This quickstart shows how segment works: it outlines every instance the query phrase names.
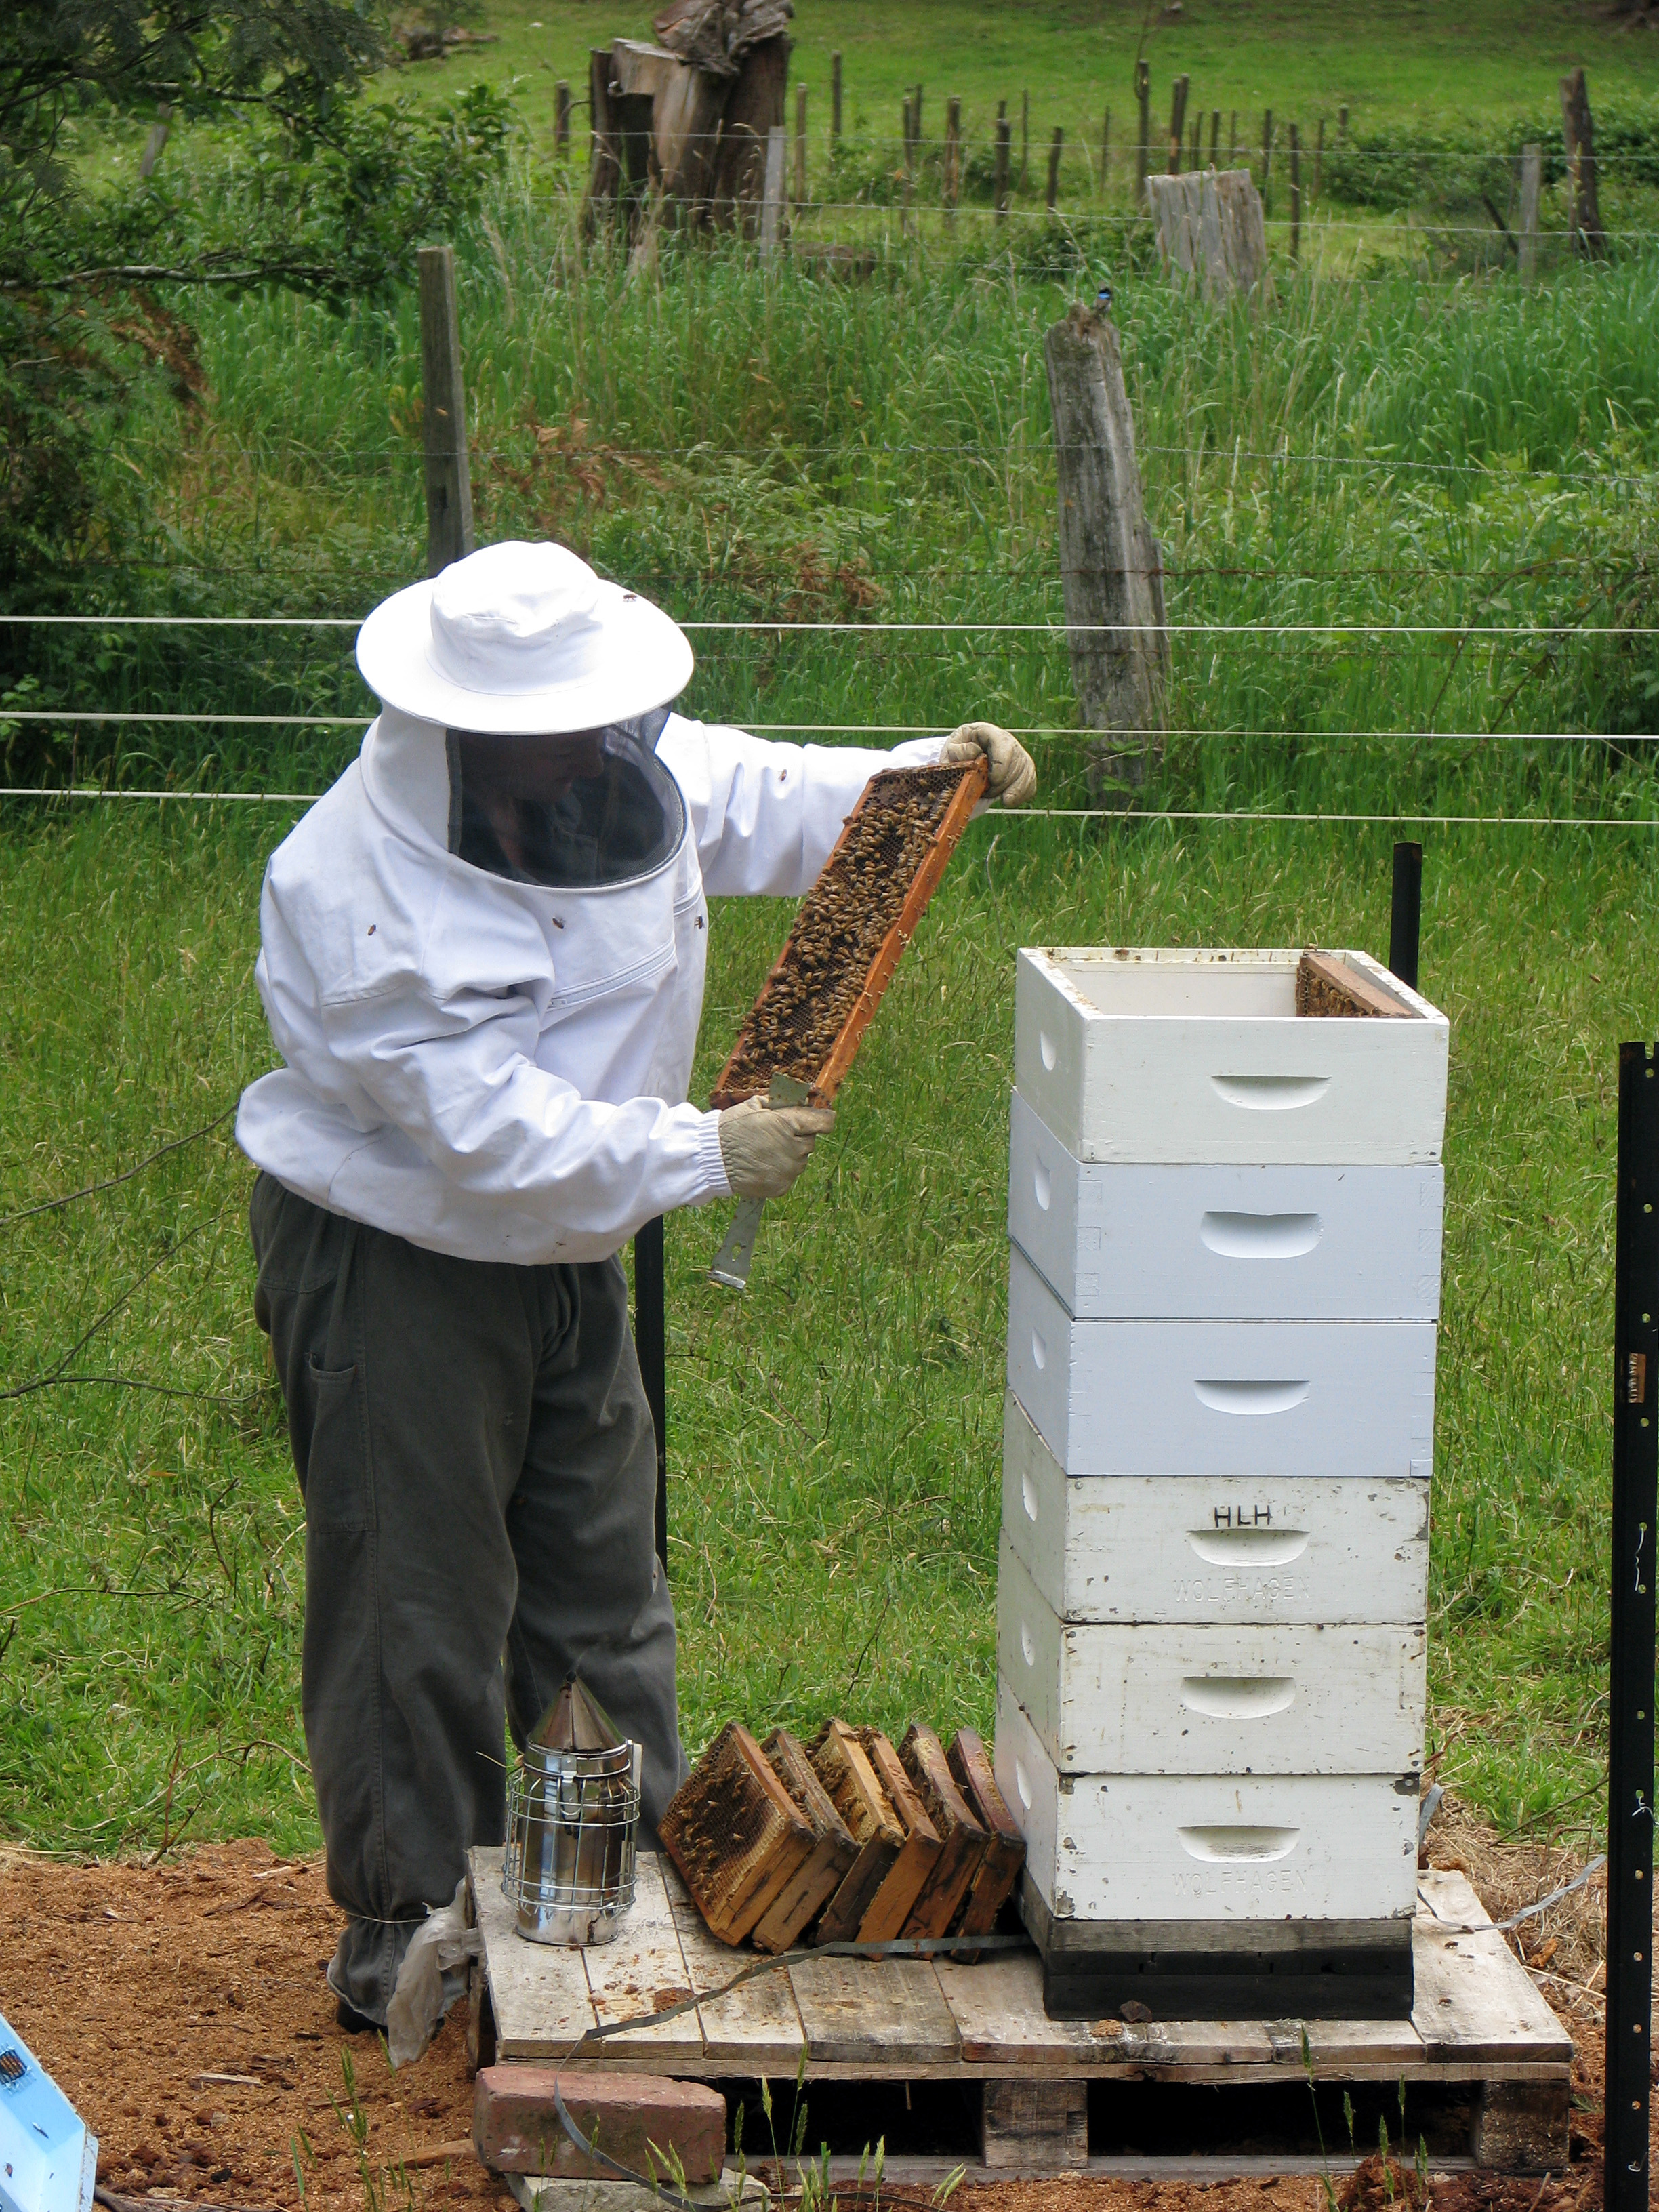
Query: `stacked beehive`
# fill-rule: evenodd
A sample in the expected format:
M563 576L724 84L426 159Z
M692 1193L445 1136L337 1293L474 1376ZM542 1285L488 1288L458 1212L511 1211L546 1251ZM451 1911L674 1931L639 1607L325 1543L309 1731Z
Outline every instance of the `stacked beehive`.
M1448 1033L1444 1018L1362 954L1084 950L1020 953L1009 1200L1012 1261L999 1625L998 1783L1028 1842L1023 1909L1045 1959L1045 2001L1056 2016L1096 2016L1139 2001L1158 2017L1384 2016L1408 2012L1425 1677L1425 1618Z

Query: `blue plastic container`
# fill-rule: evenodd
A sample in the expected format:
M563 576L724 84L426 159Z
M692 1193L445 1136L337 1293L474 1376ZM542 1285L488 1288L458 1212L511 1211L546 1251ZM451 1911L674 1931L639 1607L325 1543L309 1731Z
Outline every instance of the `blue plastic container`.
M98 2143L61 2090L0 2014L0 2212L92 2212Z

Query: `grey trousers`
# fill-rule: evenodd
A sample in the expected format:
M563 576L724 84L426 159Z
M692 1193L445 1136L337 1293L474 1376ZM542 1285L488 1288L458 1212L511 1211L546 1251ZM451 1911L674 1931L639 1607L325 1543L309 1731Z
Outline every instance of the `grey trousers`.
M302 1709L333 1897L349 1917L328 1978L357 2011L382 2022L401 1959L425 1906L452 1899L470 1845L501 1843L505 1834L505 1722L520 1742L574 1668L623 1731L643 1745L643 1843L687 1771L677 1724L674 1612L654 1545L655 1443L628 1321L626 1281L619 1261L528 1267L449 1258L318 1208L262 1173L251 1201L258 1322L270 1336L307 1518Z

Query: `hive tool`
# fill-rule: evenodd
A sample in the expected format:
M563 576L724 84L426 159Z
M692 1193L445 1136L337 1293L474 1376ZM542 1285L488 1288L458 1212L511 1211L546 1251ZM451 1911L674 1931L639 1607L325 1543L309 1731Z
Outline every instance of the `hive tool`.
M746 1289L755 1243L759 1231L764 1201L758 1198L741 1197L724 1242L708 1271L709 1281L740 1291ZM763 1102L769 1109L802 1105L810 1102L810 1085L786 1074L774 1073Z

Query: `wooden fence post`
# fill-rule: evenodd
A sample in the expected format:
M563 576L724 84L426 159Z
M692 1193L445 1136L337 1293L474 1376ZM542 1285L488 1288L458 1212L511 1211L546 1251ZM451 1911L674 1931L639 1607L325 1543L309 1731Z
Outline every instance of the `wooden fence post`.
M1194 115L1190 126L1188 161L1190 169L1195 171L1201 167L1201 145L1202 119L1201 113Z
M1186 112L1190 82L1189 76L1184 74L1176 78L1172 89L1171 112L1169 128L1168 173L1173 175L1180 173L1182 151Z
M584 230L591 232L599 212L617 198L623 172L620 136L612 127L610 92L613 59L608 49L590 50L589 88L591 128L590 166L583 216Z
M1104 111L1101 146L1101 189L1103 195L1108 191L1109 181L1111 111L1109 104Z
M906 236L912 234L913 222L911 211L915 184L915 118L912 98L907 94L902 101L902 228Z
M832 149L840 143L842 133L842 58L840 51L835 51L831 58L831 112L830 135Z
M1216 168L1219 167L1219 143L1222 117L1221 111L1212 111L1210 142L1210 166Z
M1530 283L1537 277L1540 202L1541 188L1541 147L1535 143L1522 147L1520 192L1520 234L1518 245L1518 268L1522 281Z
M1045 351L1057 458L1060 555L1072 670L1083 726L1112 735L1091 749L1090 786L1142 787L1156 752L1168 641L1164 623L1161 556L1146 525L1129 409L1115 328L1105 316L1078 304L1045 335Z
M1646 2212L1651 2203L1649 2187L1655 1785L1656 1522L1659 1514L1659 1432L1654 1425L1659 1382L1659 1048L1629 1041L1620 1047L1615 1224L1607 1838L1604 2201L1608 2212Z
M923 125L923 85L919 82L914 88L912 102L913 109L912 121L914 145L916 155L920 157Z
M1058 196L1060 168L1063 143L1063 128L1056 126L1054 131L1048 158L1046 198L1047 212L1052 216L1055 211Z
M1593 144L1593 128L1585 73L1582 66L1560 81L1565 143L1571 188L1572 228L1578 252L1597 258L1606 252L1606 239L1600 216L1596 165Z
M1319 118L1314 158L1311 198L1316 202L1322 196L1322 170L1326 138L1325 118L1322 115Z
M959 97L952 96L947 101L942 193L947 222L953 223L960 185L960 151L961 101Z
M1345 104L1339 106L1338 116L1338 144L1346 144L1347 136L1349 112L1348 106Z
M424 477L428 520L428 575L433 576L472 551L475 541L453 247L444 244L420 247L417 256L422 368Z
M785 130L781 123L769 126L766 146L760 244L762 262L769 264L776 259L780 246L785 180Z
M807 88L804 85L798 88L796 92L793 198L796 206L804 206L807 197Z
M994 186L995 222L1000 225L1006 222L1009 209L1012 128L1006 114L999 116L996 125Z
M1136 65L1135 89L1139 112L1135 198L1138 205L1145 206L1147 203L1146 179L1150 169L1151 154L1151 106L1149 64L1142 59Z
M1261 192L1265 215L1270 212L1270 186L1271 157L1273 135L1273 112L1269 109L1264 112L1262 144Z
M555 158L562 162L568 162L569 155L571 105L570 87L567 80L556 81L555 94Z
M1299 134L1297 125L1292 122L1289 126L1290 199L1291 203L1289 251L1292 260L1299 258L1302 216L1302 200Z

